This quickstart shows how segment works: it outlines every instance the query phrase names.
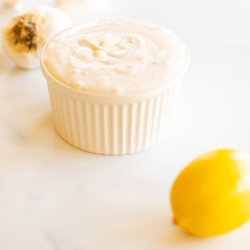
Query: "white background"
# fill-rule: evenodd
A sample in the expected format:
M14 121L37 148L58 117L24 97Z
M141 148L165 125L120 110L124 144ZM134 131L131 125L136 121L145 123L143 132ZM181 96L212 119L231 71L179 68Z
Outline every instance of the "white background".
M91 2L81 17L76 18L76 22L103 17L125 17L145 20L160 24L172 30L184 40L190 52L190 66L184 82L178 117L175 129L170 137L152 149L136 154L116 157L96 155L84 152L72 147L62 140L54 130L46 84L40 70L24 71L17 68L0 52L0 250L137 250L208 250L231 249L250 250L250 223L246 224L237 230L223 236L209 239L197 239L186 234L180 229L172 225L169 198L170 187L178 172L192 159L201 153L215 148L230 147L250 151L250 0L244 0L113 0L85 0ZM0 24L3 25L10 12L0 8ZM26 2L44 2L42 1L22 1ZM53 1L43 1L52 4Z

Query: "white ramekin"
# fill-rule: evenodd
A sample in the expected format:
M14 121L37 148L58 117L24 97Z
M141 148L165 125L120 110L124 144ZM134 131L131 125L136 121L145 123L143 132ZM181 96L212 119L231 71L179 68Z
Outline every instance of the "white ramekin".
M169 81L155 88L142 92L133 94L111 95L104 95L85 92L68 86L55 79L47 70L43 62L43 52L41 56L41 68L44 75L47 80L54 122L57 131L62 138L67 142L76 147L89 152L100 154L115 155L135 153L149 148L157 144L167 136L173 127L180 95L183 78L188 66L188 53L186 49L187 56L185 65L178 75Z

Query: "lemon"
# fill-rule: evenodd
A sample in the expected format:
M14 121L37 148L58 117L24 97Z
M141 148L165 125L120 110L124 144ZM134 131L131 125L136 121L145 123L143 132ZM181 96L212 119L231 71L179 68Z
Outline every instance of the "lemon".
M171 190L171 204L174 215L174 222L179 226L189 233L196 236L205 237L214 236L222 234L232 230L238 227L250 219L250 154L241 151L229 149L221 149L209 152L200 156L194 160L179 174L174 183Z

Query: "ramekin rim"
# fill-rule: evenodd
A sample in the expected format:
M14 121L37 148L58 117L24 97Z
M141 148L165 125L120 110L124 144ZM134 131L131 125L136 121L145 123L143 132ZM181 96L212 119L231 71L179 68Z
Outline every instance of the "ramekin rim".
M84 23L80 23L72 26L58 33L52 38L48 41L44 45L40 55L40 66L43 73L45 72L53 81L55 83L66 90L69 90L79 94L86 95L90 97L94 97L99 98L103 97L107 98L122 97L135 97L141 95L146 94L150 92L155 91L169 84L175 80L176 78L185 73L188 67L189 61L189 53L187 47L181 38L174 33L170 30L165 28L166 27L160 26L162 27L175 36L182 44L185 50L186 57L184 58L186 59L184 64L182 68L173 77L159 85L152 87L152 88L141 91L129 93L114 94L102 93L96 93L74 88L62 82L54 77L45 66L43 58L44 52L47 46L53 38L66 31L72 28L83 24ZM134 21L138 21L151 24L151 25L155 23L153 23L141 20L134 19L130 19L122 18L122 19ZM112 19L116 19L114 18L99 18L101 19L96 19L85 22L86 23L92 22L100 20Z

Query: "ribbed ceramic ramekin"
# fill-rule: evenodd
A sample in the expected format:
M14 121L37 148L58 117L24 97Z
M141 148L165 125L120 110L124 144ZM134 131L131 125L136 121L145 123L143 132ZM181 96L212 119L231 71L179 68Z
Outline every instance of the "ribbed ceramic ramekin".
M164 139L172 129L174 124L180 93L183 77L188 66L188 54L184 68L171 80L155 88L143 92L132 94L110 95L105 95L90 93L75 89L63 84L52 76L47 70L43 62L43 56L41 56L41 68L45 77L47 80L54 122L56 129L61 137L73 146L92 153L114 155L135 153L149 148L155 145Z

